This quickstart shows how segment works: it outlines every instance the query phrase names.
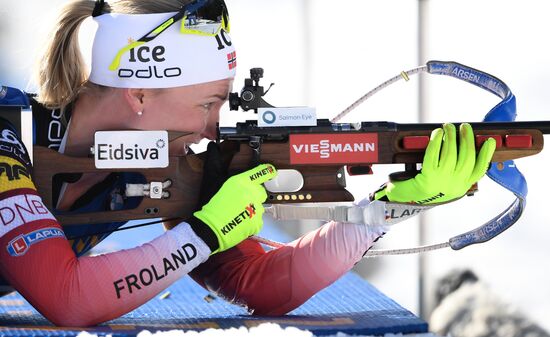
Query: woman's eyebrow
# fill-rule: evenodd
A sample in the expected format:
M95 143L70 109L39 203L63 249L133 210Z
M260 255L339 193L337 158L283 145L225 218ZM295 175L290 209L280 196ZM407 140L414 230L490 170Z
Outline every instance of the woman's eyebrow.
M228 93L216 93L211 95L207 98L217 98L221 100L226 100L228 97Z

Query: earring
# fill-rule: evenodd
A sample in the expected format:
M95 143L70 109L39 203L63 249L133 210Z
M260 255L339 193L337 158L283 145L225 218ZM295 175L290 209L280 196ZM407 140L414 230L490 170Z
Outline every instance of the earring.
M143 112L142 111L138 111L137 114L139 116L143 115Z

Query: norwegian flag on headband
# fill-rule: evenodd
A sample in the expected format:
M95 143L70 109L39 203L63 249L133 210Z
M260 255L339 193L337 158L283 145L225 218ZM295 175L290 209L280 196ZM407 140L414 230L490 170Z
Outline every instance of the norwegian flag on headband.
M236 56L236 52L234 51L232 52L227 54L228 64L229 70L236 68L237 64Z

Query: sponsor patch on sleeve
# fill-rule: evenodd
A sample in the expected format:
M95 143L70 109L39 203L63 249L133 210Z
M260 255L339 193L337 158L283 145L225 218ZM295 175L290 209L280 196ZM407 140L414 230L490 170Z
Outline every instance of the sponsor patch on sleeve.
M6 128L7 129L0 129L0 155L9 157L17 160L25 165L31 165L30 161L29 156L22 143L16 133L11 130Z
M39 220L43 220L47 219L52 220L56 220L43 203L39 195L25 194L23 195L17 195L0 201L0 238L12 230L24 224Z
M22 165L18 160L8 157L4 156L0 156L0 193L8 191L17 189L24 188L36 189L33 182L32 183L31 175L27 168Z
M21 234L16 237L8 243L7 249L8 253L12 256L20 256L25 254L32 245L38 243L47 239L56 238L65 238L64 232L60 228L44 228L27 233Z

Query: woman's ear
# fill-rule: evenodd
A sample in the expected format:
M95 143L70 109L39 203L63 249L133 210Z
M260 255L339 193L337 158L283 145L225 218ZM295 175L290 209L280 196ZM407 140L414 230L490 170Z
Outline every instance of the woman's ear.
M140 115L144 108L144 101L143 99L145 94L144 89L130 88L126 88L128 89L124 89L124 97L127 103L130 107L133 112Z

